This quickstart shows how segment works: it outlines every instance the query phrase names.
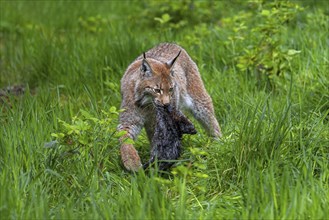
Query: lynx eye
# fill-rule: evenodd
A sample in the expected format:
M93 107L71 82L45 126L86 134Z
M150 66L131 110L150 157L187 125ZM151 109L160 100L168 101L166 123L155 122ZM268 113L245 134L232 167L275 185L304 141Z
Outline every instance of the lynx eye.
M161 90L159 89L153 88L153 92L159 94L161 93Z
M173 88L170 88L169 91L171 94L173 92Z

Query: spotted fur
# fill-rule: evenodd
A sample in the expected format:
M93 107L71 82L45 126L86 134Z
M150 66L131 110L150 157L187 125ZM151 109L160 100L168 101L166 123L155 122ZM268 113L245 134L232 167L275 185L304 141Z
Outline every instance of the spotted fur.
M196 64L182 47L171 43L163 43L151 49L140 56L129 65L121 80L121 91L122 97L121 108L126 110L120 114L120 123L117 129L127 131L127 135L121 138L123 139L127 137L136 139L142 128L145 127L148 137L151 143L153 137L156 125L155 106L171 106L177 110L190 111L210 135L216 137L221 137L221 131L215 116L212 100L206 91ZM120 150L124 166L129 170L137 170L142 166L137 152L133 146L123 143Z

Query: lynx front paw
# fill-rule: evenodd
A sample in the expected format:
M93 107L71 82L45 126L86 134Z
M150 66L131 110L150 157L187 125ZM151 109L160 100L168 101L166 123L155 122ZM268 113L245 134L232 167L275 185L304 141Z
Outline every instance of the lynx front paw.
M123 144L120 149L121 157L123 164L126 169L130 171L136 171L141 168L142 168L142 166L140 158L136 150L132 144Z

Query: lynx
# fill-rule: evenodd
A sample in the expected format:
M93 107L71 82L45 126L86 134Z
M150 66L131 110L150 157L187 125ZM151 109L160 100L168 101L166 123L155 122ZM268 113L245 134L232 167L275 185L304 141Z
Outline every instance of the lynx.
M127 138L136 139L143 126L151 143L154 133L156 124L155 115L155 106L170 106L179 110L190 112L204 128L210 136L221 137L221 130L215 116L212 100L206 91L196 64L182 47L171 43L162 43L136 58L128 67L121 80L121 93L122 97L121 108L126 110L120 113L118 130L124 130L128 133L120 139L122 142L120 150L122 162L127 170L136 171L142 166L139 156L133 145L122 141Z
M151 144L151 159L142 167L145 169L151 165L157 158L158 162L158 166L159 170L167 170L174 164L173 161L178 159L181 153L181 141L183 134L196 134L197 132L194 126L181 112L174 108L162 106L155 106L156 114L156 125L153 138Z

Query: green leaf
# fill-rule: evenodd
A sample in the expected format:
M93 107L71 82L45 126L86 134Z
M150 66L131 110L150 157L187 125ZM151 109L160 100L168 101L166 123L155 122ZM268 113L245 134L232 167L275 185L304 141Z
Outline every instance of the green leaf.
M89 112L88 112L84 110L80 109L81 114L85 117L87 118L91 118L92 117Z
M155 177L154 179L158 182L164 184L171 184L171 181L160 177Z
M162 19L164 23L166 23L170 21L171 19L170 15L166 13L162 15Z
M268 10L262 10L261 13L261 15L265 16L269 16L270 15L270 11Z
M110 113L114 114L118 114L117 110L115 106L112 106L109 111L110 111Z
M128 131L122 130L120 131L119 131L115 133L115 137L116 137L118 138L123 136L128 133L126 132Z
M78 140L81 144L86 145L88 142L88 137L86 136L81 136Z
M210 177L206 174L198 172L198 173L195 174L196 177L202 178L206 178Z
M301 51L292 49L289 49L287 53L287 55L292 56L296 55L297 54L301 53Z
M134 139L128 138L124 140L123 143L128 144L134 144L136 143L132 140Z
M202 163L195 162L193 165L198 168L204 170L207 168L205 164L200 164Z
M167 13L166 13L162 15L161 18L156 17L156 18L153 19L157 21L158 21L162 24L168 23L171 19L170 15Z
M65 135L62 133L51 133L51 136L54 137L59 138L63 138Z

